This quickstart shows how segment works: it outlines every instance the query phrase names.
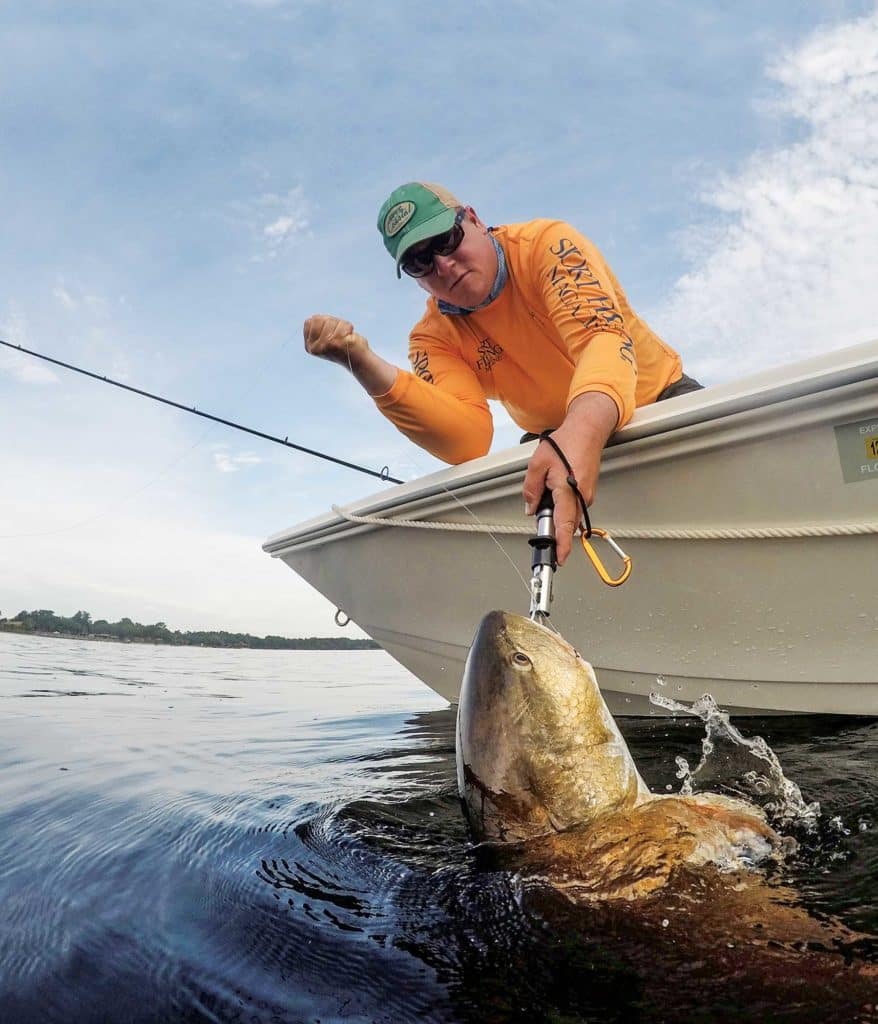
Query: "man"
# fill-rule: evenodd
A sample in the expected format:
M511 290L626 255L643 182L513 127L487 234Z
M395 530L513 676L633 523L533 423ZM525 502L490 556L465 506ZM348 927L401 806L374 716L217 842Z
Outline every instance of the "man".
M683 374L680 358L634 313L613 274L594 245L568 223L543 219L491 228L441 186L413 181L395 190L380 208L377 226L398 269L413 277L429 295L426 312L410 333L410 373L380 358L348 321L327 315L312 316L303 325L306 351L349 368L385 416L418 445L453 465L488 453L494 430L487 399L500 399L514 421L534 436L550 428L555 445L539 444L529 463L523 489L528 514L533 514L545 487L552 489L559 565L567 559L582 511L557 448L565 455L586 505L594 500L603 447L615 430L629 421L636 407L701 387Z

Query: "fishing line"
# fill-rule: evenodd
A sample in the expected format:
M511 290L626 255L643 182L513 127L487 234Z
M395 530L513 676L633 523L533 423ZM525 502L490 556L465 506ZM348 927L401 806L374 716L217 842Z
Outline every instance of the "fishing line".
M405 482L389 475L386 467L379 472L330 455L289 441L287 436L283 439L223 418L126 384L43 354L0 339L0 344L12 350L21 352L73 371L101 382L106 383L183 411L221 424L286 447L380 479L387 482L400 484Z
M496 535L488 529L488 534L518 576L525 590L530 594L530 586L511 557L499 541ZM471 509L458 497L444 485L440 484L441 489L452 498L462 508L480 525L484 525L475 512Z

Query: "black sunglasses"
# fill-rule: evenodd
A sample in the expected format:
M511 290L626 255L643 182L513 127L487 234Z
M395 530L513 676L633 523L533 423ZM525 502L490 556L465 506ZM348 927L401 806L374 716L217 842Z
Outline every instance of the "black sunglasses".
M409 276L415 278L420 278L428 275L435 270L434 256L449 256L458 248L464 237L464 229L462 224L465 214L465 209L458 209L453 226L447 231L418 244L424 247L408 251L403 258L400 264L402 270Z

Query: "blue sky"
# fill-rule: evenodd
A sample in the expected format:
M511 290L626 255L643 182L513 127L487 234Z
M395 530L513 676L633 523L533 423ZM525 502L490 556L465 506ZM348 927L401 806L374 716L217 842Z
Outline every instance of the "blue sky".
M385 358L404 363L407 331L424 307L421 290L396 276L375 229L376 210L391 188L411 178L441 181L493 224L547 215L572 221L601 247L635 306L684 357L686 367L709 384L878 335L878 15L872 2L614 3L594 7L551 2L423 5L290 2L58 3L37 1L0 10L0 337L319 449L408 478L439 467L383 420L345 372L302 354L301 321L315 311L347 316ZM380 483L1 351L0 612L36 606L153 621L294 635L336 633L327 604L259 548L265 536L380 487ZM514 443L515 433L500 415L495 448Z

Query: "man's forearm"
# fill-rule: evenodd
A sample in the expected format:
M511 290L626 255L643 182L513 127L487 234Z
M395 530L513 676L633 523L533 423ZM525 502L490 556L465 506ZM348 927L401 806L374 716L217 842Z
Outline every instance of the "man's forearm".
M391 389L399 371L398 367L388 362L367 347L352 347L349 353L348 367L357 380L370 396L374 397L385 394Z
M586 392L576 397L570 404L562 426L566 435L571 429L581 436L590 436L602 447L614 432L618 423L619 415L616 403L607 395L601 392Z

